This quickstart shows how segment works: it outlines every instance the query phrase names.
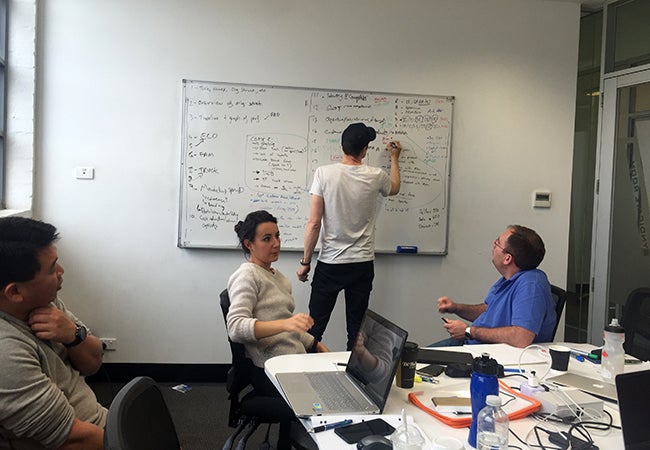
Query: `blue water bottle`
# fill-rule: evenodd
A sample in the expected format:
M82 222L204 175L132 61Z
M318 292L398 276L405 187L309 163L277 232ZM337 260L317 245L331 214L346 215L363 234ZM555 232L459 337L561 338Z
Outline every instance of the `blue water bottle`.
M471 405L472 413L472 420L469 433L468 442L472 447L476 447L477 441L477 418L478 414L486 405L486 399L488 395L499 395L498 374L498 364L496 360L491 358L488 353L482 353L482 355L474 359L472 369L473 369L470 384Z

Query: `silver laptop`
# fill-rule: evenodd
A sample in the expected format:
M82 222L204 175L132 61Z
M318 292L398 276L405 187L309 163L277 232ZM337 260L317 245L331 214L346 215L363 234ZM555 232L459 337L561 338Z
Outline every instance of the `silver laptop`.
M616 376L615 380L618 396L618 401L619 411L625 448L627 450L650 449L650 427L648 427L647 410L650 399L650 390L646 388L650 385L650 370L625 373Z
M616 388L614 384L605 382L604 381L579 375L572 373L566 373L555 377L546 378L546 381L553 382L565 386L573 387L601 398L616 402L617 398Z
M344 371L306 372L289 372L276 374L276 378L290 406L298 417L308 417L316 415L345 414L381 414L384 408L408 333L387 319L368 309L362 322L356 342Z

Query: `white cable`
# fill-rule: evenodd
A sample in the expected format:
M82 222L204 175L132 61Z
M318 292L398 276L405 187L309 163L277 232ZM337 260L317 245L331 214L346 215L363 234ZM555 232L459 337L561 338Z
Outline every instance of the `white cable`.
M522 372L521 363L523 356L527 350L531 349L536 348L540 350L544 350L546 348L537 344L531 344L523 349L520 353L518 361L518 368L521 374ZM542 375L538 377L539 381L542 382L551 369L551 359L549 354L546 354L547 360L547 367L545 371Z

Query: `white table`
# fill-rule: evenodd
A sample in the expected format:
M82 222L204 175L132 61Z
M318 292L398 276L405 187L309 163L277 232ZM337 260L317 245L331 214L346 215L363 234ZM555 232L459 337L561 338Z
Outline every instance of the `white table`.
M472 448L467 442L468 428L453 428L444 424L409 402L407 396L412 391L424 391L424 398L430 398L438 389L464 382L469 386L469 379L450 378L443 374L436 378L440 380L438 384L424 383L416 383L412 389L399 388L393 384L384 411L388 415L398 415L404 407L407 414L411 416L430 441L443 436L455 437L465 443L466 450ZM274 375L282 372L333 371L346 369L336 363L346 363L349 357L349 352L331 352L325 353L294 355L283 355L269 359L265 365L266 374L281 391ZM621 430L612 429L604 432L590 430L594 443L602 449L613 450L624 448ZM569 371L582 374L594 378L599 378L600 365L589 362L580 362L571 357ZM512 421L509 428L524 440L535 424L545 425L530 417ZM531 363L522 366L526 371L535 370L540 377L547 370L548 364ZM620 425L617 404L605 401L603 407L613 415L615 425ZM626 371L644 370L650 368L650 363L626 365ZM520 377L509 377L505 380L512 386L518 386L525 379ZM327 433L334 434L332 430L317 434L318 440L324 439ZM524 446L511 435L509 444ZM339 439L340 445L336 448L352 448ZM562 373L555 371L549 371L548 377ZM304 427L309 428L310 424L309 420L303 420ZM567 426L558 425L560 429L567 430ZM494 349L500 351L504 348L500 347ZM464 350L461 346L456 350ZM565 344L571 346L575 344ZM536 442L531 440L531 444Z

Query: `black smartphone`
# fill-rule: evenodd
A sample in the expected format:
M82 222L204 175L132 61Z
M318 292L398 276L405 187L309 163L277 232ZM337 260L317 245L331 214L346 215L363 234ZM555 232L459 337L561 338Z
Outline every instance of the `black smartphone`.
M337 428L333 431L348 444L355 444L366 436L373 435L379 435L386 436L392 434L396 429L382 419L378 418Z
M444 367L440 365L436 364L430 364L420 369L416 369L417 374L431 377L435 377L439 375L444 371Z

